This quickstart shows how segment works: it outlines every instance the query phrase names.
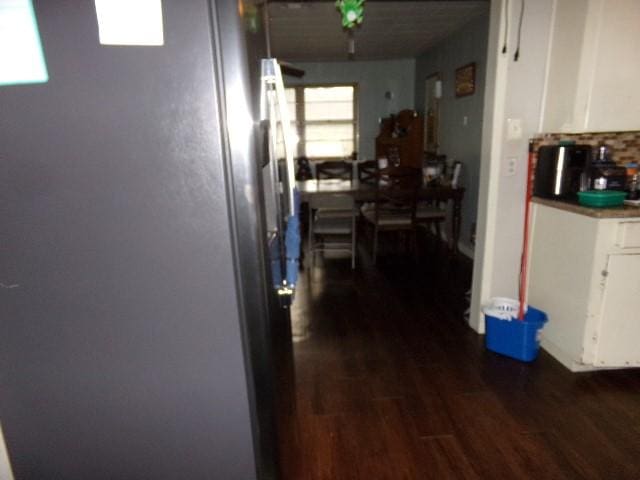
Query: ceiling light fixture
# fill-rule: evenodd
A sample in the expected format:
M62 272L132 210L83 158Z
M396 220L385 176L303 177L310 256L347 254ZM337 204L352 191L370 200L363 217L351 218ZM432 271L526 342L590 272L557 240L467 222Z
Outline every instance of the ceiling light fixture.
M342 25L344 28L351 29L362 23L363 19L364 6L363 5L365 0L336 0L336 7L340 12L342 16Z

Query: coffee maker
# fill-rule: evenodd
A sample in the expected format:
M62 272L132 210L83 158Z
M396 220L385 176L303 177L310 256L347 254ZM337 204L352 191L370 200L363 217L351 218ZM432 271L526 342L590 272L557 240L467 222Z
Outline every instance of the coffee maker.
M605 145L601 145L596 148L594 157L588 170L589 180L589 188L595 190L617 190L622 191L626 190L627 176L626 167L617 165L612 159L609 148Z
M588 169L591 158L591 147L587 145L555 145L553 146L542 146L538 149L534 183L534 195L539 197L557 199L576 200L577 192L589 189Z

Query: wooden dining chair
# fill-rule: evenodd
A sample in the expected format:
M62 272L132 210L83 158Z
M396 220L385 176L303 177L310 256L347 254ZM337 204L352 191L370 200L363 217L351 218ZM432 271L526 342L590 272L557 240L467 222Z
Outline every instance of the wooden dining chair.
M351 260L351 268L355 270L356 262L357 232L356 224L357 212L353 196L346 194L336 194L328 196L311 199L309 203L309 220L308 253L311 269L315 266L316 254L331 251L340 251L349 253Z
M388 231L405 232L410 235L411 240L414 250L416 245L415 233L416 221L416 212L418 191L421 185L421 170L408 167L391 167L379 170L378 181L376 185L375 203L362 206L362 214L364 218L373 228L373 245L372 252L374 265L376 264L378 251L379 233Z
M356 266L356 225L357 212L354 206L354 198L349 195L327 195L313 200L309 205L309 222L308 249L312 267L314 266L316 253L321 252L341 250L350 252L352 269ZM353 175L352 163L344 161L326 161L316 165L316 178L320 181L327 179L335 179L352 181Z
M446 219L447 214L446 209L446 202L441 202L438 200L430 200L428 201L418 202L417 209L416 219L418 226L424 227L428 233L431 233L432 226L434 228L436 237L440 242L442 240L441 235L441 230L440 226ZM439 155L431 154L431 160L446 166L446 155Z
M367 160L357 164L357 172L358 180L363 183L372 184L376 183L378 179L378 164L376 160Z
M319 180L331 179L352 181L353 177L352 163L345 161L326 161L316 164L316 178ZM316 201L314 209L318 217L350 217L353 215L352 202L348 201L350 199L345 199L341 202L334 199L326 199L326 205L322 205L324 198Z
M440 226L446 219L446 214L445 205L441 205L441 202L436 200L430 200L428 201L418 202L416 210L416 225L425 228L429 234L432 226L434 228L436 237L440 242L441 238L441 230Z

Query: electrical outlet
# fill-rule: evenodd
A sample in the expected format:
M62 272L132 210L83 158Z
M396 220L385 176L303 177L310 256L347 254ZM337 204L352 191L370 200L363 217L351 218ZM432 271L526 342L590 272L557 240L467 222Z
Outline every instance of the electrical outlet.
M508 159L507 157L507 162L505 172L505 176L515 176L516 173L517 159L516 157L509 157Z

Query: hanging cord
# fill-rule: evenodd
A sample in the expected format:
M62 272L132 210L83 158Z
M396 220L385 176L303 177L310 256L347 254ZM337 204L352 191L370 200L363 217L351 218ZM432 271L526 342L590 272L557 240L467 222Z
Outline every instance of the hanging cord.
M509 0L504 0L504 7L505 13L504 17L505 19L504 40L502 51L503 54L507 53L507 41L508 37L509 15Z
M525 4L525 0L521 0L521 7L519 19L517 38L517 46L516 51L514 55L514 61L518 61L520 52L521 36L522 29L523 19Z

